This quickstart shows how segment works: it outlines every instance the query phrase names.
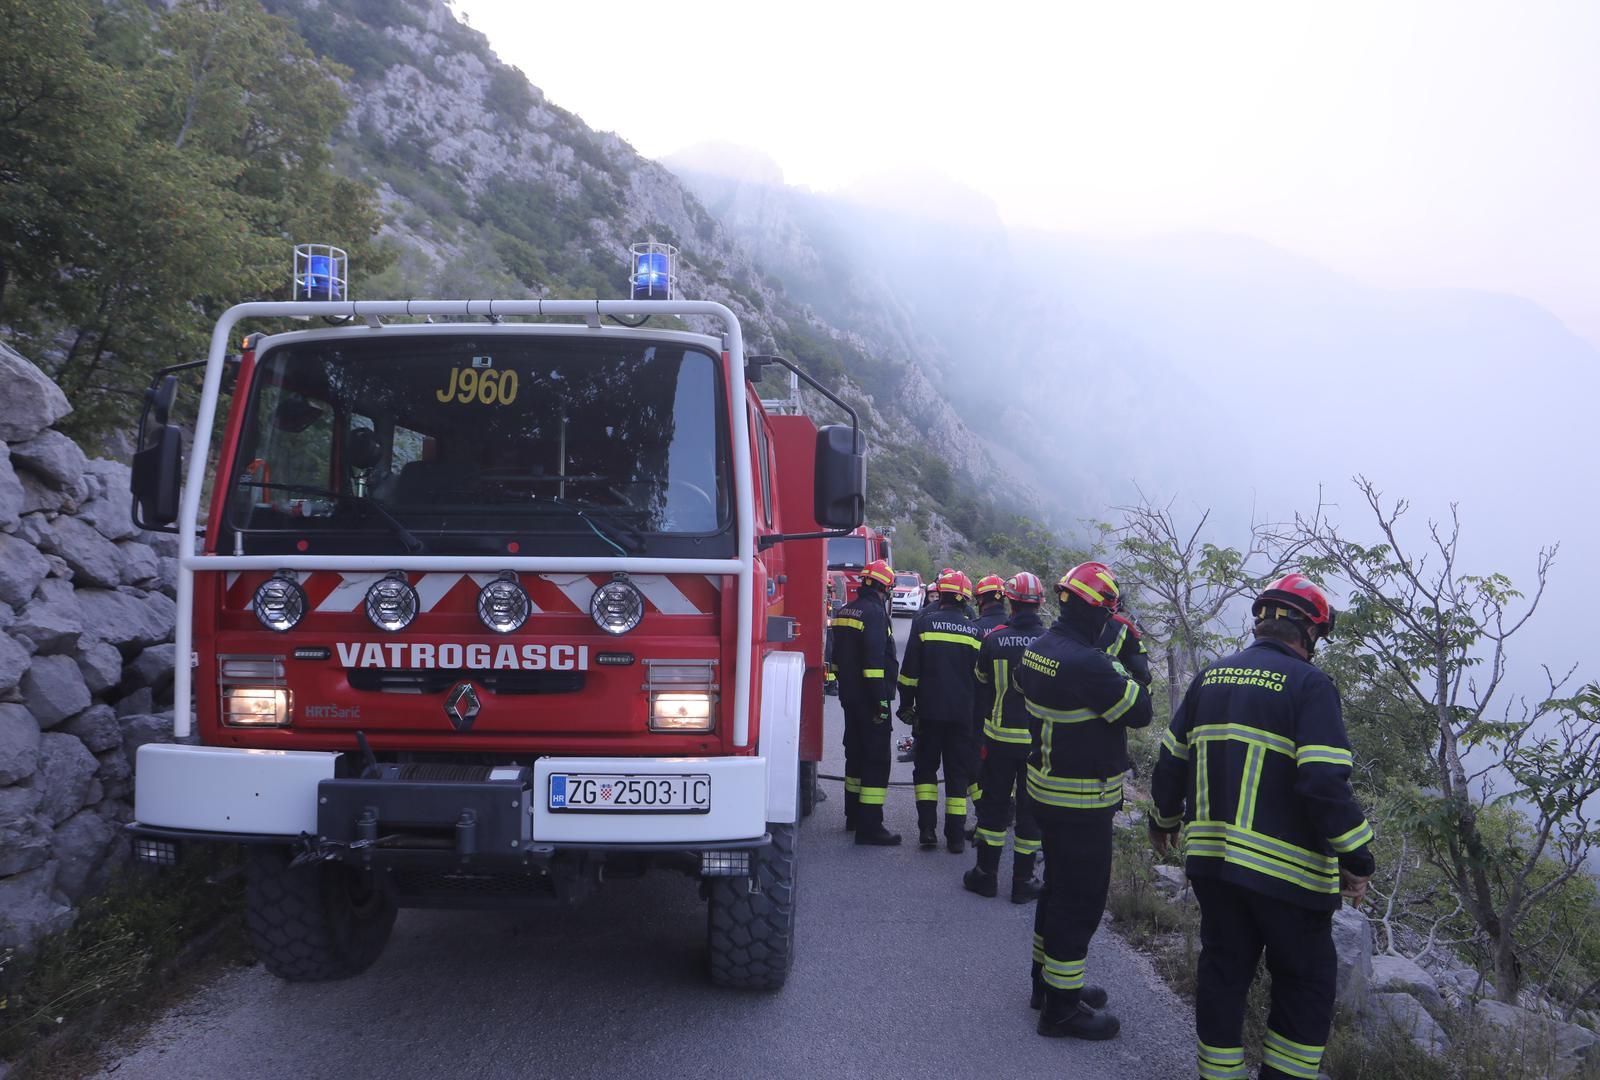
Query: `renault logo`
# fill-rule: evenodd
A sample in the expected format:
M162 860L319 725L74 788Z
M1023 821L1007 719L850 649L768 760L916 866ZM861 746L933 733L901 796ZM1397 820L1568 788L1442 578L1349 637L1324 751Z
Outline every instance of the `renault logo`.
M480 710L481 702L471 682L461 682L452 689L444 705L445 711L455 729L462 732L469 730Z

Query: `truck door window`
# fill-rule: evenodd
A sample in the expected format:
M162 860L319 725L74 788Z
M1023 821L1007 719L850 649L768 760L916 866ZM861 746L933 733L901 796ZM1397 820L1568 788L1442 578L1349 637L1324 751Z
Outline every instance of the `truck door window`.
M266 420L252 457L242 463L242 479L249 479L238 496L248 503L261 504L274 501L270 483L318 487L327 487L331 474L334 424L334 411L329 403L281 385L268 385L261 390L258 401L258 413Z
M773 525L774 517L773 510L770 465L770 449L767 431L758 414L752 414L752 425L756 435L758 452L763 516L764 523L769 527Z

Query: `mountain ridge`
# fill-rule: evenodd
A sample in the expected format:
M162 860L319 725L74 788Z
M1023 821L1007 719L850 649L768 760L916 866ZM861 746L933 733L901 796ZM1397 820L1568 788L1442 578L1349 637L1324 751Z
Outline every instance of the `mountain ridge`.
M629 243L652 237L678 245L682 295L725 303L739 316L751 351L786 351L861 407L871 433L869 511L876 520L906 522L925 535L939 558L961 552L1003 562L1003 550L988 541L1009 532L989 525L1016 521L1014 510L1037 512L1040 493L1011 484L995 499L1002 471L991 448L964 422L927 375L905 321L891 313L860 311L844 325L802 302L664 166L639 155L618 135L593 131L496 56L485 36L461 23L442 0L266 0L268 9L293 24L316 52L351 68L345 86L350 109L334 158L343 171L377 188L393 265L375 278L355 283L364 294L616 296L626 291L625 254Z

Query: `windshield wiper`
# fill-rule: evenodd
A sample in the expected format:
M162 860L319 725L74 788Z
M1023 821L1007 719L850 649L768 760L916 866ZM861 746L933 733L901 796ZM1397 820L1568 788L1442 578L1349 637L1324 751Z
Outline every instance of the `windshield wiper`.
M623 555L637 554L643 547L642 535L638 529L613 515L605 509L585 503L576 503L559 496L552 496L535 500L533 506L553 506L567 510L583 521L598 537L618 550ZM603 523L607 528L600 528Z
M408 554L425 554L427 549L425 544L379 502L367 496L310 486L267 481L238 480L235 485L242 487L273 489L291 493L352 503L372 511L376 517L389 526L391 532L397 537Z

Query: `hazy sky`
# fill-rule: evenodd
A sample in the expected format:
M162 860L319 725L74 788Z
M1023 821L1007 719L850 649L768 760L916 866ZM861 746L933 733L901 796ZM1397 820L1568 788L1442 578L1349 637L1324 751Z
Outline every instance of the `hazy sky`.
M524 0L457 0L455 7L555 101L655 158L709 139L752 145L777 159L788 182L827 191L887 170L936 169L993 197L1007 222L1108 234L1201 227L1254 235L1383 283L1476 287L1529 295L1597 343L1600 334L1600 3L1583 0L1402 0L1320 3L1280 0L952 5L820 0L800 4L696 3L527 4Z

